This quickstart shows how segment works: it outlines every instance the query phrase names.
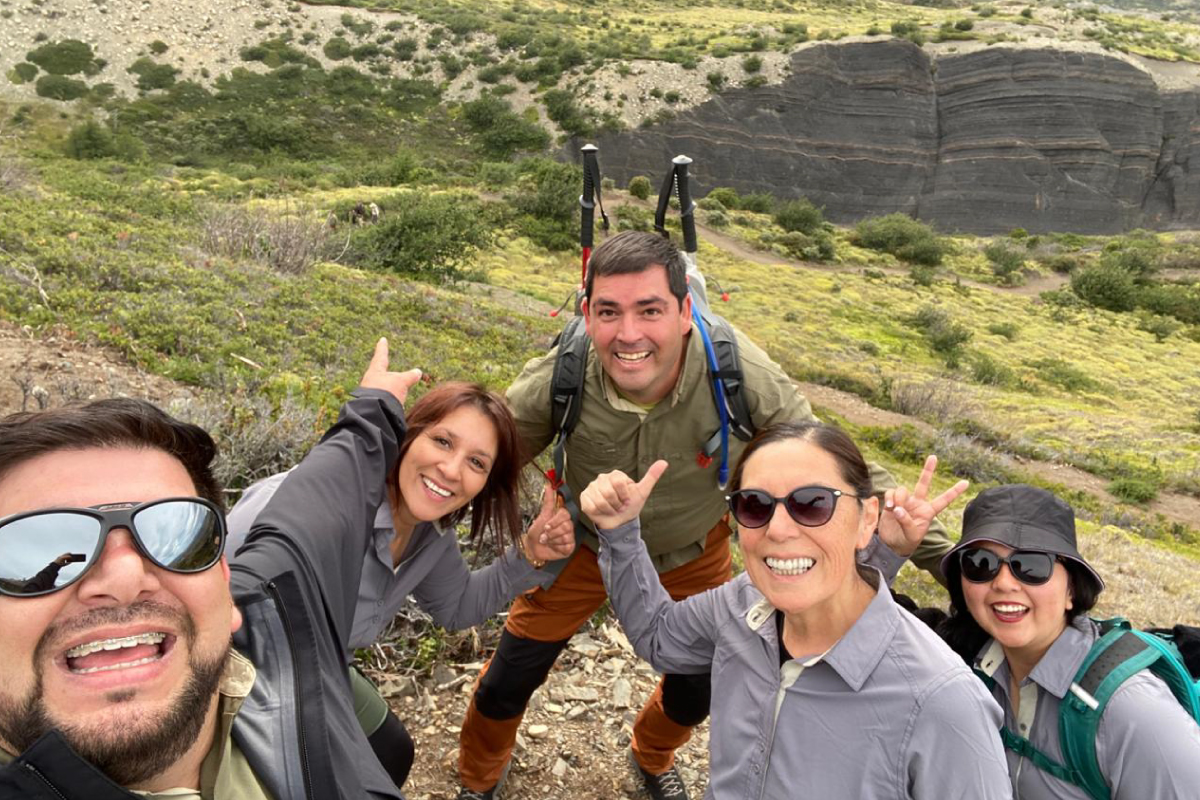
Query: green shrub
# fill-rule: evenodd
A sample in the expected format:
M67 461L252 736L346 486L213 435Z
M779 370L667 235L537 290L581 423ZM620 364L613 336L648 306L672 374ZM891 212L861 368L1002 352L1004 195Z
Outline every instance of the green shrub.
M468 196L407 192L397 196L379 223L358 228L352 235L348 259L363 266L437 281L461 279L475 252L490 244L491 231L476 201Z
M589 115L584 112L575 102L575 93L559 89L553 89L543 94L543 101L547 110L547 114L563 131L572 136L582 137L591 135L594 131L594 125Z
M937 273L936 269L930 266L919 264L911 264L909 272L910 278L915 285L927 288L933 286L936 281Z
M713 189L706 195L706 199L711 199L720 203L725 208L731 210L738 210L741 206L741 201L739 193L734 188L724 187L718 187Z
M784 202L775 212L774 219L777 225L789 232L795 231L811 235L821 228L824 221L822 210L814 205L806 198Z
M503 188L511 185L516 182L520 171L515 163L487 161L479 165L477 172L478 181L488 188Z
M542 150L550 144L550 136L544 129L514 112L508 102L495 96L486 95L465 104L462 108L464 122L474 135L484 155L496 161L512 157L515 153Z
M323 47L323 52L326 57L334 61L343 60L351 56L353 49L349 42L344 37L336 36L329 39Z
M39 96L57 100L68 101L78 99L88 93L88 87L84 82L58 75L51 74L40 77L35 84L36 92Z
M159 64L148 58L138 58L126 71L138 75L137 87L143 91L150 91L168 88L174 84L179 70L168 64Z
M1149 503L1156 498L1160 487L1156 482L1142 478L1126 477L1113 480L1107 487L1109 493L1123 502L1139 504Z
M1015 341L1020 330L1018 324L1010 321L1011 322L992 323L987 326L988 333L1001 336L1010 341Z
M1028 362L1028 366L1037 370L1038 377L1045 382L1059 387L1069 392L1092 391L1100 388L1098 383L1085 373L1060 358L1047 357Z
M627 190L632 196L642 200L647 200L651 192L652 187L648 178L644 176L639 175L631 178L627 186Z
M931 227L899 212L865 220L857 223L853 237L855 243L866 248L890 253L904 260L929 266L939 265L949 249L949 244L935 233Z
M67 155L72 158L79 159L94 159L110 157L115 154L112 134L106 127L93 120L88 120L70 129L64 148Z
M740 196L738 206L739 210L765 214L771 213L776 203L774 196L766 192L755 192Z
M707 74L706 79L710 90L714 92L720 91L724 86L726 82L726 77L722 72L714 71Z
M1016 375L1013 369L983 353L976 353L971 360L971 376L974 381L981 384L1002 387L1006 387L1014 385L1016 381Z
M760 72L763 63L762 58L756 55L751 55L744 58L741 65L744 71L748 74L755 74Z
M413 38L406 37L395 40L392 44L392 50L396 58L401 61L411 61L419 48L419 42Z
M1170 317L1157 315L1142 309L1138 315L1138 328L1143 331L1151 333L1159 343L1163 342L1182 327L1181 323Z
M1070 284L1072 292L1090 305L1112 311L1123 312L1132 310L1136 305L1137 293L1133 277L1128 271L1112 264L1100 264L1078 270L1071 275Z
M955 29L961 31L971 31L974 26L974 22L969 19L960 19L954 23Z
M1054 272L1060 274L1071 274L1080 267L1080 261L1078 257L1068 254L1056 254L1045 260L1043 263Z
M73 75L82 73L92 75L99 71L95 64L94 54L90 45L82 41L69 39L58 42L45 44L27 53L26 60L38 66L51 75Z
M511 199L512 206L519 215L517 229L532 241L550 250L562 251L571 250L577 245L578 223L578 188L581 183L581 170L577 167L542 158L533 158L523 163L518 192Z
M155 55L161 55L167 51L169 47L166 43L160 40L154 40L148 46L151 53Z
M1020 12L1020 16L1026 19L1032 19L1034 14L1032 7L1026 7Z
M371 42L367 42L353 47L350 52L350 55L353 60L359 63L373 59L382 54L382 50L379 45ZM448 73L448 77L451 77Z
M1024 257L1022 253L1009 247L1001 241L994 241L984 248L984 254L992 266L993 272L1003 283L1010 284L1017 282L1020 278L1020 272L1024 264Z
M945 357L949 366L956 366L963 346L972 338L972 332L964 326L952 319L946 311L933 306L924 306L907 320L910 326L923 332L931 348Z
M22 62L15 65L8 75L10 82L18 85L30 82L36 78L39 70L37 66L28 62Z

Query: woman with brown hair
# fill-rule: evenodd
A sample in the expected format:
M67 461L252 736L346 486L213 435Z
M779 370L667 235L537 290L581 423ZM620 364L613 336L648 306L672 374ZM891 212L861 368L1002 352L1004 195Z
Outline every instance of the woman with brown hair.
M519 478L524 461L515 423L502 397L477 384L448 382L431 389L408 408L399 457L386 476L323 474L324 496L313 500L336 506L343 497L356 494L355 483L376 482L386 486L386 501L378 507L371 529L356 527L328 531L326 535L361 538L364 557L350 640L351 648L370 647L382 634L410 595L437 625L452 631L474 626L496 614L517 595L538 585L549 577L539 569L547 561L568 557L574 550L574 528L566 510L556 508L554 491L546 486L540 513L527 530L522 530L519 503ZM367 679L351 669L351 681L361 725L396 784L401 786L412 763L412 744L403 727ZM250 487L228 515L230 555L241 545L259 514L291 471L266 478ZM471 570L460 552L455 527L470 515L470 538L478 548L489 537L502 557L477 570ZM320 444L293 470L321 470ZM386 343L381 362L386 367Z

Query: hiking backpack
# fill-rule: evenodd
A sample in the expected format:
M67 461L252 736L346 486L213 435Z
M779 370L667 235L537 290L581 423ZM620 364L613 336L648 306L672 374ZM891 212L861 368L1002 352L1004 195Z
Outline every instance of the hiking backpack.
M1196 677L1185 663L1176 639L1186 648L1195 648L1200 631L1180 625L1168 632L1149 632L1131 629L1130 623L1122 617L1115 618L1097 621L1101 634L1082 663L1059 709L1059 740L1065 763L1060 764L1035 748L1029 740L1004 727L1000 732L1005 747L1030 760L1036 767L1080 788L1096 800L1110 800L1111 795L1096 756L1096 736L1103 713L1116 690L1129 678L1146 668L1166 683L1180 704L1195 721L1200 722L1200 689ZM994 680L979 673L990 687Z

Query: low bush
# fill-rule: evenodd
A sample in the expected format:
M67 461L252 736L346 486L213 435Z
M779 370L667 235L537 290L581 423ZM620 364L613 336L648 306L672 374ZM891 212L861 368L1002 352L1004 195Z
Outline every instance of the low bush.
M511 198L511 205L518 214L517 230L535 243L554 251L566 251L575 248L578 242L578 193L582 176L580 168L544 158L532 158L523 163L517 191Z
M798 232L811 235L820 229L824 220L822 210L814 205L806 198L784 202L775 212L774 219L777 225L789 232Z
M550 136L542 127L514 112L508 102L498 97L485 95L462 106L463 120L473 134L484 155L494 160L510 159L516 153L543 150L550 144Z
M1024 256L1020 251L1012 249L1000 241L995 241L986 246L983 253L991 264L994 275L1004 284L1014 284L1020 281L1021 277L1020 272L1024 264Z
M340 36L336 36L329 39L324 45L322 50L325 56L331 60L337 61L346 59L351 56L353 48L348 40Z
M937 236L931 227L902 213L894 213L889 215L863 220L856 225L853 239L855 243L866 248L890 253L905 261L932 266L940 264L949 249L949 243Z
M763 63L762 58L756 55L752 55L745 57L742 61L742 66L744 71L748 74L754 74L760 72Z
M1124 502L1138 504L1145 504L1150 502L1158 496L1159 486L1156 482L1142 478L1126 477L1113 480L1107 487L1108 492L1118 499Z
M318 260L334 256L330 229L308 209L298 209L294 214L262 209L248 209L239 205L214 205L202 209L199 214L202 247L206 252L236 260L249 259L284 274L301 274Z
M934 306L924 306L907 319L910 326L923 332L931 348L945 357L948 365L952 367L957 366L962 348L972 337L972 332L961 324L953 320L947 312Z
M46 98L64 101L71 101L87 95L89 90L87 84L81 81L58 75L44 75L36 81L35 90L38 95Z
M639 175L631 178L627 186L627 191L634 197L643 200L648 199L652 189L651 183L647 177Z
M98 73L100 68L97 64L91 45L81 41L69 39L57 42L45 44L27 53L25 60L40 67L49 74L62 76L80 74L93 75Z
M552 89L544 94L542 98L547 110L547 115L568 135L579 137L588 136L594 132L595 126L590 116L576 103L574 93L559 89Z
M1162 343L1184 325L1171 317L1157 315L1142 309L1138 314L1138 329L1152 334L1158 343Z
M352 236L347 258L353 262L366 267L436 281L453 281L468 276L466 269L476 251L491 243L491 230L475 200L469 196L415 192L406 192L397 196L388 212L379 223L358 228Z
M984 353L977 353L971 358L970 367L972 379L977 383L1000 387L1007 387L1015 385L1017 378L1015 371L1011 368Z
M22 62L15 65L9 74L10 82L19 85L33 81L36 77L39 71L38 67L32 63Z
M88 120L71 129L64 145L64 150L69 157L77 159L94 159L110 157L116 154L112 135L108 128L93 120Z
M166 89L172 86L176 81L176 76L180 70L168 64L159 64L148 58L142 57L133 62L127 69L128 72L138 76L137 85L140 90L147 91Z
M735 189L727 187L716 187L707 194L705 200L710 199L720 203L725 208L731 210L737 210L741 207L739 194Z
M1036 370L1038 378L1047 383L1058 386L1069 392L1093 391L1101 387L1099 383L1077 368L1060 358L1047 357L1027 362L1028 366Z
M763 192L756 192L740 196L738 208L744 211L765 214L771 213L776 203L774 196L769 193Z
M1076 271L1080 266L1080 259L1073 255L1060 253L1051 256L1042 262L1055 273L1069 275Z
M1111 311L1124 312L1132 310L1137 303L1137 292L1132 274L1121 267L1103 263L1078 270L1071 275L1070 284L1072 292L1088 304Z
M1018 335L1020 329L1017 323L1009 321L1009 322L992 323L987 326L987 332L1001 336L1010 341L1015 341Z

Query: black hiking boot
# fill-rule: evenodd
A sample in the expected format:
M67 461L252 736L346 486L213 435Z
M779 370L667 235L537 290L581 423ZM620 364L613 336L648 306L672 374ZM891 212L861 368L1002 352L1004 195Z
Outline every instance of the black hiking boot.
M501 797L501 792L511 767L512 762L511 757L506 764L496 785L489 789L483 792L472 790L465 787L461 786L458 794L455 800L499 800Z
M652 800L688 800L688 796L682 779L676 767L672 767L662 774L654 775L644 770L637 761L631 748L629 752L629 759L635 775L644 791Z

